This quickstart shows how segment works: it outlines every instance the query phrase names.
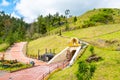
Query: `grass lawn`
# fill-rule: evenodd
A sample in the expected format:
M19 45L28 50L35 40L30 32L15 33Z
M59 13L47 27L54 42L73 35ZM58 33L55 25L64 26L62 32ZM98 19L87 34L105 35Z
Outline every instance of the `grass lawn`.
M38 48L40 50L40 54L44 54L45 52L46 47L47 48L49 53L49 49L52 49L52 52L54 48L55 50L56 55L58 53L66 47L67 47L67 46L69 39L67 38L63 38L59 36L55 35L52 36L49 36L40 38L36 40L34 40L30 42L29 41L28 48L28 54L37 55L38 53Z
M120 45L120 37L119 39L120 31L120 24L112 24L110 25L105 25L93 27L86 28L77 30L69 31L70 32L65 32L64 31L63 36L73 37L77 37L93 45L103 48L111 50L116 50L120 48L119 43ZM105 42L108 41L108 43Z
M92 80L119 80L120 78L119 73L120 75L120 60L119 62L120 56L120 52L118 51L110 51L98 48L95 47L95 53L103 58L103 60L98 62L94 62L96 65L97 69L96 69L94 74L92 78ZM75 73L76 73L78 66L77 62L81 60L84 60L91 54L89 50L89 47L88 47L81 58L77 60L75 64L73 66L58 72L57 72L50 77L50 80L77 80Z
M37 55L38 53L38 49L40 49L40 54L44 54L45 52L46 47L48 50L50 49L54 50L52 49L55 49L55 52L58 53L66 47L67 47L67 41L68 43L69 39L65 38L55 35L51 36L49 36L40 38L36 40L30 41L28 45L28 54ZM110 37L105 35L108 34L108 36L110 32L111 33L110 35L114 32L120 30L120 24L112 24L110 25L104 25L93 27L86 28L82 29L75 30L62 33L64 35L62 36L72 37L76 37L82 39L86 41L91 42L92 39L97 38L102 38L102 36L107 36L104 38L109 38L107 37L111 38ZM111 36L116 35L112 38L116 38L120 36L118 34L120 33L115 33L117 34L114 34Z
M119 30L120 32L120 24L110 24L108 25L103 25L97 26L86 28L76 30L65 32L63 34L64 36L73 37L77 37L81 39L85 39L92 38L107 34L113 32L115 32Z
M120 45L120 41L119 34L120 36L120 31L116 32L113 33L100 36L90 39L86 40L89 42L92 42L93 44L97 44L97 46L103 47L103 48L111 50L117 50L118 48L118 51L120 47L119 43ZM102 41L103 42L100 41L101 39ZM104 42L107 41L109 42Z

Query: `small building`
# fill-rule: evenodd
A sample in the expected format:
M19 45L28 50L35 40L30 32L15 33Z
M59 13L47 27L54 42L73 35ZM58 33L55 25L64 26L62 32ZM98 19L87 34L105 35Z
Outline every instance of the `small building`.
M80 46L79 40L76 38L72 38L69 42L68 46L71 47L76 47Z

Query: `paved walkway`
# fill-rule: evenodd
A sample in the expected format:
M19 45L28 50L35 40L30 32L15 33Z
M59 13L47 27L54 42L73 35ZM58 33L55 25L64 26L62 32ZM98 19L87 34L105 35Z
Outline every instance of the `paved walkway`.
M0 80L8 80L10 79L8 78L13 78L9 80L13 80L43 80L46 75L47 75L54 70L61 67L61 68L65 67L68 63L64 62L63 64L63 62L59 62L59 63L47 65L45 67L44 65L31 68L19 71L11 73L8 73L3 76L0 76Z
M19 43L15 43L10 49L6 51L5 55L5 59L10 60L15 60L15 59L21 62L26 63L30 63L30 61L34 61L35 63L35 65L45 65L46 63L42 61L30 58L26 57L24 53L23 52L23 48L25 44L26 46L26 42L21 42Z
M9 72L1 71L0 72L0 76L2 76L8 73Z
M19 71L11 73L5 73L5 74L0 76L0 80L43 80L45 76L49 74L51 72L58 68L63 68L67 65L68 65L69 62L66 61L62 62L58 62L53 64L49 64L49 65L44 62L34 59L29 58L24 55L22 50L24 46L26 43L24 42L19 42L21 43L16 43L7 51L6 51L5 55L6 59L12 60L16 59L21 62L28 63L30 62L28 61L35 61L36 66L31 68L26 69Z

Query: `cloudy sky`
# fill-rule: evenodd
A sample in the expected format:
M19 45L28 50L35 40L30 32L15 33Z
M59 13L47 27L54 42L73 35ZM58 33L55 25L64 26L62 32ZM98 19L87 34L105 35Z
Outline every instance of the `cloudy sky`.
M50 13L51 14L55 14L56 12L60 12L59 13L64 15L64 11L67 9L69 9L71 13L71 15L75 15L76 16L80 15L89 10L96 8L120 8L120 0L0 0L0 11L5 11L5 13L10 14L15 17L19 17L17 18L23 17L25 21L29 23L35 20L38 16L42 14L42 15L46 15Z

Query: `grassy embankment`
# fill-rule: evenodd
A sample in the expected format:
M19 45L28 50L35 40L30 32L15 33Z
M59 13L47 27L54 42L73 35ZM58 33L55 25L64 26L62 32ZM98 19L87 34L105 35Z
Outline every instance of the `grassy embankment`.
M111 22L105 25L105 24L100 25L87 28L82 28L81 30L81 25L85 23L83 22L90 19L88 18L92 15L99 13L99 11L101 11L101 8L100 10L88 11L88 12L77 18L78 19L77 22L73 23L72 20L73 20L71 17L71 23L69 24L70 28L80 28L80 29L67 32L62 33L63 36L74 37L76 37L90 43L90 44L95 46L95 53L103 58L103 60L99 62L95 62L97 68L92 79L93 80L119 80L120 78L119 76L120 72L120 60L119 62L120 55L120 51L112 51L115 50L119 50L120 46L120 41L119 37L120 33L120 24L113 24L115 23L119 23L120 19L118 15L119 15L118 12L120 10L114 9L113 15L114 21L112 24ZM62 38L55 35L51 36L50 36L43 38L41 38L37 40L31 41L28 46L28 54L36 54L38 49L40 48L42 54L42 49L43 49L49 46L49 48L54 49L57 47L56 52L58 52L62 50L66 45L61 45L55 42L56 37L58 37L57 40L60 41L61 44L66 44L66 40L61 41L63 40L61 39L65 39L67 38ZM78 60L72 67L65 69L56 73L52 76L51 75L50 80L75 80L77 79L75 75L75 74L77 70L78 64L76 63L80 60ZM80 59L81 60L85 60L90 55L89 48L90 47L88 47L84 54ZM61 30L60 29L59 27L56 31ZM60 28L63 29L65 28L64 26ZM54 33L55 31L55 30L53 30ZM62 48L59 47L61 46Z
M103 60L102 60L98 62L93 62L95 63L97 68L96 69L92 78L92 80L119 80L120 78L119 73L120 75L120 62L119 60L120 56L120 52L118 51L110 51L98 48L95 47L95 53L99 56L101 56ZM89 57L91 53L90 54L89 48L89 46L81 58L78 60L76 62L73 66L58 72L54 74L50 77L50 80L77 80L77 78L75 74L76 74L78 67L78 66L77 62L81 60L84 60Z
M93 44L96 43L100 43L98 42L99 38L101 40L115 40L119 41L114 44L118 44L120 39L118 38L119 36L120 31L117 30L120 30L120 24L114 24L112 25L105 25L92 27L81 29L70 31L62 33L63 36L74 37L76 37L80 39L85 40L85 41ZM38 53L38 49L40 49L40 54L44 54L45 53L45 49L47 48L49 49L53 49L51 50L55 49L55 52L58 53L66 47L67 47L67 44L70 39L71 38L66 38L55 35L51 36L49 36L37 39L37 40L30 41L28 45L28 54L33 55L37 55ZM116 48L118 46L114 45L108 45L107 48L111 49L112 46ZM106 45L104 46L103 47L103 48L107 46ZM116 33L111 33L111 32L115 32ZM97 45L98 47L101 45ZM109 34L110 33L112 34ZM112 36L109 36L110 35Z
M34 40L30 42L29 41L28 48L28 54L31 55L37 55L38 53L38 48L40 50L40 54L44 54L45 53L45 49L47 48L49 53L50 51L49 52L50 48L52 51L52 53L54 49L56 54L57 54L66 47L67 47L67 46L69 39L67 38L63 38L59 36L55 35L51 36L49 36L37 39L38 40Z
M103 48L98 48L102 45L94 45L98 47L95 47L95 52L97 55L102 57L103 59L102 61L96 62L95 63L97 68L92 78L92 80L119 80L120 78L119 73L120 75L120 60L119 62L120 55L120 51L112 51L117 48L119 43L120 39L119 40L120 31L118 31L120 27L119 28L119 24L114 24L116 25L110 25L95 27L88 28L80 30L78 30L67 32L64 33L64 36L68 36L71 37L75 36L88 42L93 44L96 43L100 43L97 40L99 39L111 41L112 40L118 40L116 41L118 42L109 44L110 46L109 48L107 44L101 47ZM56 73L50 77L50 80L77 80L77 78L75 74L77 71L78 64L77 63L78 61L87 59L90 55L89 46L81 58L78 60L76 62L72 67L65 69ZM106 49L106 46L108 47Z
M1 45L0 43L0 52L6 50L9 46L10 45L6 43L2 43Z

